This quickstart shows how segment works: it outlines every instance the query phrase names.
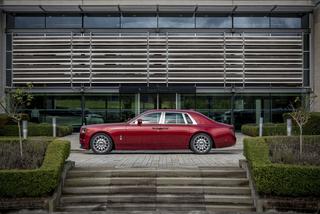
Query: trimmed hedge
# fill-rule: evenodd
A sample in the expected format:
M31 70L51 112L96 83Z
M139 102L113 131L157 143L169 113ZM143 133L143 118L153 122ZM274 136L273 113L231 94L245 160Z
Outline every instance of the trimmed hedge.
M268 136L287 135L287 128L285 123L281 123L275 124L271 123L267 123L263 125L263 136ZM254 137L259 136L259 126L255 124L243 124L241 128L241 132L246 135ZM299 134L299 130L298 127L294 126L293 125L292 133L293 135L297 135Z
M307 124L305 126L304 124L303 133L305 135L320 135L320 112L311 112L310 115L310 117ZM290 113L286 113L284 115L283 113L284 122L287 118L291 118L289 114ZM293 124L295 124L295 122L293 119Z
M310 118L308 122L304 127L303 130L303 134L306 135L320 135L320 112L311 112L310 114ZM263 136L266 136L287 135L287 132L286 123L266 123L264 124L263 125ZM243 124L241 128L241 132L249 136L253 136L254 137L259 136L259 126L256 124ZM292 134L295 135L299 135L299 129L297 125L295 123L293 119L293 127ZM287 118L291 118L289 114L290 113L287 113L283 114L283 116L285 122Z
M320 196L320 167L316 166L291 165L287 164L282 164L270 163L269 155L268 137L263 138L244 138L244 154L248 161L250 166L257 191L261 194L276 196ZM274 136L273 142L276 138Z
M53 134L53 129L51 125L49 124L44 124L46 123L41 124L29 123L28 126L28 136L52 136ZM0 131L0 135L7 136L18 136L18 129L17 125L5 125ZM72 126L57 126L57 131L56 133L58 137L66 136L67 135L72 134Z
M40 168L36 169L26 170L12 169L14 170L0 170L0 197L36 197L45 196L51 194L57 186L59 181L61 172L63 168L65 160L67 159L70 153L70 141L55 140L49 144L47 148L44 160Z

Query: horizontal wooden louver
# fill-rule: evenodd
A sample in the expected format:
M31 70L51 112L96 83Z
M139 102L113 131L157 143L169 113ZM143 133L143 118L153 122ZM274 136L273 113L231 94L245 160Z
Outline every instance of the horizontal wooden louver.
M31 82L36 86L78 86L82 85L99 86L106 86L113 84L191 84L217 86L263 86L267 85L293 87L302 86L303 77L302 35L257 35L243 34L239 35L213 34L124 34L70 34L59 35L43 35L13 34L13 80L13 86L19 85Z

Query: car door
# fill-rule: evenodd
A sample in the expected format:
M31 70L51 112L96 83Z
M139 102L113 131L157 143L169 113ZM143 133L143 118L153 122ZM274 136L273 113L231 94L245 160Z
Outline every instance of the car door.
M160 120L162 113L160 112L150 112L152 113L148 113L144 114L137 118L137 119L127 126L127 128L125 136L125 144L126 149L137 150L141 150L156 149L155 144L156 146L155 142L159 142L160 130ZM142 124L140 125L137 123L138 119L142 119Z
M160 150L161 149L188 149L189 147L189 140L191 136L189 126L182 112L166 112L164 113L163 124L162 123L161 126L160 132L161 136L161 144L158 145Z

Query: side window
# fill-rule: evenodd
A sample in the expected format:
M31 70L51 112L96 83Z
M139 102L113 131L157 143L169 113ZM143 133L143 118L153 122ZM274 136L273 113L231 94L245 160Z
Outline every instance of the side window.
M193 122L191 118L190 118L188 114L184 114L187 122L189 124L193 124Z
M138 119L142 119L142 124L158 124L160 120L161 114L160 112L156 113L151 113L144 115Z
M168 124L185 124L185 122L183 117L181 113L165 113L165 122L163 123Z

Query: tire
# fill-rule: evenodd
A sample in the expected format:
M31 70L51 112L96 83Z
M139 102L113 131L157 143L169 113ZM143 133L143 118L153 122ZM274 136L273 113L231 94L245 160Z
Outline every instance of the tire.
M111 138L111 137L106 134L102 133L97 133L92 137L90 142L92 151L96 154L106 154L111 152L113 148L113 142Z
M204 133L200 133L193 136L190 142L190 147L193 152L197 154L204 154L209 153L212 147L212 140L210 136Z

